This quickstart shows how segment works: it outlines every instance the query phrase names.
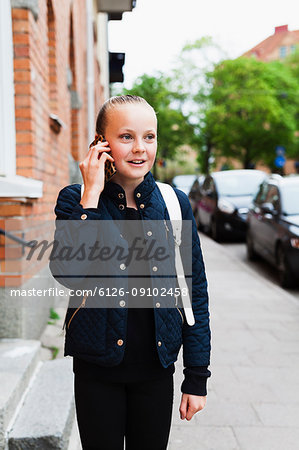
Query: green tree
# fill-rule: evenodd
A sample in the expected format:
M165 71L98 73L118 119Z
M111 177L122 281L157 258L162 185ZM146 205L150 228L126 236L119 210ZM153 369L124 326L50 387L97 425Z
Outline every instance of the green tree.
M296 114L298 110L298 89L297 82L287 66L278 61L267 63L247 58L240 58L233 60L226 60L217 65L214 71L208 74L208 79L212 82L213 87L209 96L209 104L205 116L206 131L211 137L211 141L221 156L233 157L243 162L244 169L261 160L272 166L275 156L275 146L280 145L286 147L288 156L292 156L296 150Z
M298 86L299 74L299 44L297 44L295 51L290 55L286 58L285 63L288 68L292 73L294 77L297 81L297 94L298 96L299 84ZM297 107L296 118L296 135L298 138L299 134L299 107ZM299 161L299 143L297 140L297 149L294 156L298 159L296 160Z
M201 173L208 173L211 165L213 143L211 131L208 125L208 120L206 112L211 103L210 95L213 85L212 80L206 76L207 72L212 71L216 63L223 59L227 56L223 49L209 36L205 36L192 42L186 43L175 61L175 65L170 74L170 83L173 89L183 94L181 101L181 108L188 113L190 122L193 124L194 132L190 143L193 149L197 151L197 161L201 169Z
M299 44L297 44L297 45L294 52L289 55L285 60L284 62L287 67L291 70L294 76L298 81L299 77Z

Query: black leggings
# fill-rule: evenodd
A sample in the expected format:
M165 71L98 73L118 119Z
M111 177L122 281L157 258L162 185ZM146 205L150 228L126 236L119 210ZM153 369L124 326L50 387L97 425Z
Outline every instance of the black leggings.
M158 380L126 383L105 382L86 378L75 373L75 398L78 426L83 450L124 450L124 436L127 450L166 450L170 431L173 405L174 386L173 375Z

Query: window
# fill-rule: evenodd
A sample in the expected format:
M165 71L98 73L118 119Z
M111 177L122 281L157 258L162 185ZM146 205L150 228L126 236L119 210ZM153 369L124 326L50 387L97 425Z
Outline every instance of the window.
M260 187L260 188L254 201L255 201L256 204L260 205L265 202L265 201L267 194L268 190L268 186L267 182L264 182Z
M280 207L279 194L277 187L273 185L269 185L269 189L265 202L267 203L271 203L273 206L275 210L279 210Z
M296 50L296 45L294 44L290 46L290 53L294 53Z
M35 198L42 196L42 182L38 180L16 175L16 138L15 115L14 88L13 49L12 21L11 4L10 0L0 0L0 28L1 32L0 47L0 131L1 138L0 155L0 194L1 198L8 198L12 197L19 198L24 198L28 197Z
M281 46L279 50L279 57L281 58L285 58L287 54L287 47L285 46Z

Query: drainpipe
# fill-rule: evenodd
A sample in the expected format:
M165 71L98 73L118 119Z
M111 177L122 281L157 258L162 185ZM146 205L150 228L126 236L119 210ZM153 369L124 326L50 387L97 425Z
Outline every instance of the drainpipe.
M88 106L87 104L88 116L87 120L88 128L88 139L89 143L94 140L95 128L95 112L94 89L94 47L93 24L93 0L86 0L86 9L87 31L87 98Z

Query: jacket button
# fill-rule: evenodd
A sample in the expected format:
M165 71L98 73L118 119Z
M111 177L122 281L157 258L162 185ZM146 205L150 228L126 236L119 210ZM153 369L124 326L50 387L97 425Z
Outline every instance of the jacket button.
M136 195L139 199L141 197L141 193L138 192Z
M148 236L152 236L152 231L148 231L147 234Z
M126 266L123 262L121 265L120 263L120 268L121 270L125 270L126 268Z
M124 198L124 194L123 193L119 193L118 195L118 199L119 197L120 199Z
M123 300L122 299L119 303L120 306L123 307L125 306L126 302Z
M87 216L86 214L82 214L81 217L82 220L84 220L88 217Z
M117 341L117 345L120 346L124 345L123 344L123 340L121 339L120 339Z
M144 208L144 204L140 204L140 208L143 209Z
M120 210L122 210L126 207L122 204L120 204L119 207Z
M161 341L158 341L158 346L160 347L162 345Z
M158 269L156 266L153 266L152 269L155 273Z
M160 303L158 301L156 304L157 309L158 308L160 307Z

